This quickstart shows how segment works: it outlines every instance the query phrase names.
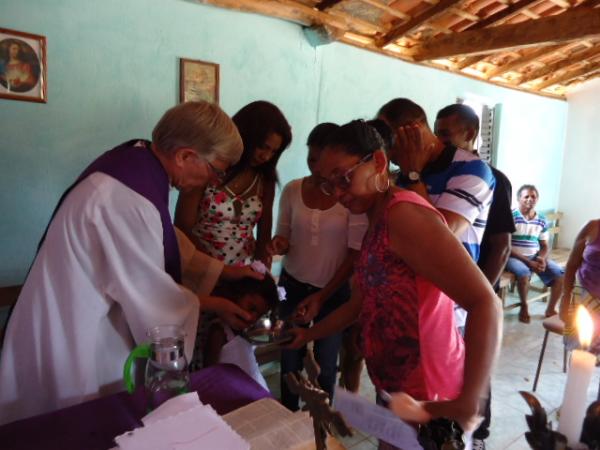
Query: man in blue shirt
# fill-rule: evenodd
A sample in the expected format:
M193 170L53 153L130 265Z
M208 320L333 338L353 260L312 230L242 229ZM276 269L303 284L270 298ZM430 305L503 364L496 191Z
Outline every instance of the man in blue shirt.
M445 217L449 227L460 240L473 259L478 261L481 243L493 194L495 179L489 166L467 150L460 149L451 144L446 144L433 133L427 123L425 112L420 106L408 99L398 98L387 103L379 110L378 117L384 120L396 134L396 142L390 152L390 159L402 169L396 184L418 193L433 204Z
M511 236L515 229L511 208L512 188L510 181L502 172L490 166L496 182L487 222L480 248L480 254L478 265L491 284L496 287L510 253ZM445 143L454 145L478 156L477 152L474 147L479 131L479 118L473 109L463 104L452 104L444 108L437 113L434 129L434 133ZM491 388L482 414L484 419L472 436L472 449L481 450L485 449L485 441L489 436L489 429L491 422Z

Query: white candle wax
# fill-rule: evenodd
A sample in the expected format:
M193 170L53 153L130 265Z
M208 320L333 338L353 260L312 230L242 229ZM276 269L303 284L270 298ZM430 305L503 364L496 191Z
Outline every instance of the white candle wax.
M560 415L558 431L566 436L569 445L572 446L578 443L581 435L582 425L587 405L587 391L594 370L596 358L594 354L581 350L574 350L572 353L562 405L560 409Z

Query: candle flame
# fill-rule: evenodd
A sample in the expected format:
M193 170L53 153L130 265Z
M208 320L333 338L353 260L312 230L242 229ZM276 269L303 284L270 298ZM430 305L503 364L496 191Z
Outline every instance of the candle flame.
M579 340L582 347L587 348L591 344L593 333L594 324L591 316L587 310L583 305L579 305L576 311L576 316L575 321L579 336Z

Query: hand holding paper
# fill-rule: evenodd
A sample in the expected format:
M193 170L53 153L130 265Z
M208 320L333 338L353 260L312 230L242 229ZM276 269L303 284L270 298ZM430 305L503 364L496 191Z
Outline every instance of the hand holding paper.
M452 401L418 401L409 395L401 392L390 395L390 409L400 418L408 422L423 424L428 422L433 419L442 417L453 420L459 424L465 434L469 434L475 430L484 419L477 414L477 410L472 408L459 398Z
M390 395L390 409L399 417L404 421L421 424L429 422L432 418L431 414L425 408L425 402L418 401L406 393L401 392Z

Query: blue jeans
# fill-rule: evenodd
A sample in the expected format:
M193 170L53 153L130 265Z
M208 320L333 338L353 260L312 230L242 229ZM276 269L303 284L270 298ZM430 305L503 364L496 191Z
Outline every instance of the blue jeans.
M547 286L551 286L556 278L559 278L563 276L564 272L562 268L552 260L548 259L547 262L545 271L541 273L537 274L542 281ZM532 273L531 269L524 263L516 258L510 257L506 265L506 270L515 274L517 278L526 277L530 277ZM527 258L531 261L539 255L535 255Z
M320 385L332 399L337 373L337 360L342 340L342 333L338 333L314 342L314 356L321 370L318 380ZM306 347L296 350L283 349L281 356L281 403L293 412L299 409L299 397L290 391L282 376L290 372L299 372L303 370L303 359L306 353ZM286 289L286 301L280 303L279 315L282 320L292 315L297 305L307 296L320 290L320 288L298 281L291 276L283 269L278 284ZM350 298L350 286L346 284L328 298L321 310L314 320L316 324Z

